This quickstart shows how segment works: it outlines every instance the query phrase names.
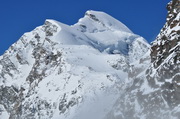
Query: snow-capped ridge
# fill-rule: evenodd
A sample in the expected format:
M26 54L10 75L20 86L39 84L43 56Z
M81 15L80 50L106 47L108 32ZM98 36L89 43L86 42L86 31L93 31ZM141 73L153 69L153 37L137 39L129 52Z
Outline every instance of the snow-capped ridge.
M101 52L105 52L111 54L119 54L126 55L131 54L129 50L131 46L131 45L134 41L139 40L138 42L145 42L141 44L145 44L147 45L145 49L149 49L149 45L145 40L145 39L133 33L123 24L119 21L107 14L103 12L89 10L89 11L86 12L84 17L80 19L78 23L72 26L69 26L54 20L46 20L45 24L48 23L54 24L54 25L59 27L57 28L62 30L58 30L54 39L59 39L58 40L54 40L63 44L72 45L87 45L92 47L95 48ZM134 59L140 58L139 55ZM134 47L139 47L139 44L135 44L138 45ZM138 55L137 51L133 52Z
M45 21L45 25L47 22L53 24L57 26L60 26L59 23L60 25L60 22L53 19L46 19Z
M125 25L103 12L88 10L84 17L80 19L78 23L72 26L67 25L52 19L47 19L43 25L36 28L32 31L24 34L19 40L10 47L4 55L0 56L0 119L88 119L179 119L180 109L180 85L179 81L180 77L180 58L179 21L179 17L173 9L169 11L170 22L165 25L156 41L150 51L150 46L144 38L131 32ZM169 7L179 9L180 0L173 0L175 3L170 2ZM151 59L155 56L154 63ZM159 66L155 67L156 61ZM177 18L173 19L176 14Z
M98 32L102 32L108 30L113 30L111 31L118 30L123 32L132 33L133 33L129 28L119 21L111 16L103 12L98 11L88 10L85 14L85 16L83 18L79 19L78 23L77 23L73 26L80 30L84 32L91 32L89 33Z
M0 98L0 111L0 118L4 118L4 114L7 118L20 119L28 118L39 119L47 118L50 119L84 119L87 115L91 118L89 115L94 115L94 118L102 119L111 109L111 108L117 99L119 94L125 90L118 90L128 77L129 64L142 57L148 49L148 43L146 44L143 38L133 33L120 22L103 12L87 11L85 17L80 20L81 21L73 26L67 25L52 19L47 19L43 25L36 28L32 31L24 34L17 42L12 45L2 57L0 55ZM2 109L7 111L1 113ZM93 106L97 106L95 111ZM94 114L98 111L98 115ZM80 23L85 23L84 26ZM5 109L2 107L8 107Z

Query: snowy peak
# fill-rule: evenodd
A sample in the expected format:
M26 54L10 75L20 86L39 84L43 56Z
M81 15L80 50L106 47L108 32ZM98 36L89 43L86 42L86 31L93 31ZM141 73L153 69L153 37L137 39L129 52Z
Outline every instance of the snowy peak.
M132 31L126 26L122 23L116 19L107 14L103 12L90 10L86 12L84 17L80 19L78 23L74 25L76 26L74 27L76 27L80 30L84 32L91 32L89 33L98 32L102 32L106 30L113 30L111 31L117 30L125 32L132 33Z
M139 54L144 54L144 50L145 52L149 49L149 45L147 42L143 42L145 41L145 39L135 34L126 26L122 23L104 12L90 10L86 12L84 17L79 20L80 21L71 27L74 28L84 34L87 38L88 43L92 44L90 45L97 49L101 52L105 52L111 54L120 54L128 56L130 56L129 58L130 60L128 61L134 61L132 57L133 57L133 54L138 54L137 52L141 53ZM139 47L139 49L145 49L143 50L131 50L136 48L135 47ZM143 48L139 45L141 44L144 44ZM137 41L140 43L135 43ZM139 57L138 59L141 57L138 56L136 57ZM137 46L133 45L136 44Z
M70 26L51 19L46 20L44 24L34 29L33 31L26 33L14 44L7 51L0 59L0 98L0 111L0 118L7 119L22 119L26 118L37 119L45 119L43 118L52 119L87 119L93 115L95 119L102 119L108 113L118 97L119 93L124 90L120 88L128 78L129 66L132 62L139 60L149 49L149 44L142 37L131 32L125 25L103 12L87 11L85 17L79 20L77 24ZM5 111L1 114L1 110ZM91 112L88 110L94 110Z
M131 59L139 59L141 55L149 49L149 45L145 40L145 39L133 33L123 24L122 23L104 12L94 11L91 10L86 12L84 17L80 19L78 23L72 26L69 26L54 20L46 20L45 25L43 26L47 27L45 31L48 32L47 34L51 33L55 31L56 31L51 39L56 42L66 45L87 45L96 49L100 51L100 52L104 52L110 54L120 54L124 55L129 56L130 61L135 61ZM145 49L143 50L135 50L136 48L141 49ZM136 54L141 54L137 56L133 56ZM138 41L138 43L134 42ZM143 46L140 44L144 44Z
M68 25L62 23L55 20L53 20L47 19L44 24L45 25L40 26L43 30L41 31L45 32L46 36L50 37L50 39L54 42L59 43L57 44L72 45L88 45L87 37L81 32ZM39 32L38 30L37 32Z

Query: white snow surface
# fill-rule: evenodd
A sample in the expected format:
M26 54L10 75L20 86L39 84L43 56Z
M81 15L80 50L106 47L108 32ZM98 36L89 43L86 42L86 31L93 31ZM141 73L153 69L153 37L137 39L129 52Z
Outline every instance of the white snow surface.
M118 20L103 12L90 10L86 12L84 17L80 19L78 23L73 26L74 27L79 29L81 27L78 25L82 25L86 26L87 30L87 32L102 32L106 30L116 31L115 30L126 32L128 33L132 33L132 32L129 28L119 21Z
M47 21L57 26L58 26L58 30L56 34L53 36L52 40L61 44L68 45L88 45L97 49L101 52L104 52L112 54L119 54L128 55L130 48L131 50L130 45L133 45L134 48L139 48L139 50L132 53L131 54L139 52L139 56L138 54L133 54L135 55L129 58L137 57L135 58L137 59L135 60L140 59L140 55L145 53L150 47L150 46L144 38L131 32L126 26L119 21L114 18L103 12L91 11L87 11L84 17L79 20L79 22L72 26L69 26L54 20L45 20ZM140 44L134 43L136 42L141 42ZM143 44L144 46L142 47L139 45ZM93 19L90 16L90 15L93 16ZM130 60L134 62L134 59ZM95 19L99 20L98 21L94 20ZM85 30L86 32L82 31ZM135 45L132 44L137 44ZM145 48L143 49L140 48Z
M46 20L45 25L37 27L33 32L26 33L14 44L13 44L0 59L5 61L8 63L2 65L11 65L17 70L9 69L12 76L5 72L1 64L0 67L2 73L4 73L4 78L0 77L0 85L7 86L15 86L19 91L22 87L26 90L22 91L25 99L22 103L24 105L29 104L28 107L36 110L38 103L45 100L51 107L50 109L45 108L42 103L40 113L41 117L38 117L38 114L35 114L34 118L49 119L49 118L56 119L103 119L106 114L110 111L118 96L124 90L119 90L119 87L128 79L128 64L137 62L149 49L149 45L144 38L135 34L122 23L103 12L91 11L87 11L85 17L81 18L78 23L72 26L67 25L54 20ZM35 70L37 74L44 74L42 80L36 79L31 83L27 80L30 73ZM53 62L47 58L55 57L60 51L61 55ZM41 49L38 61L33 54L38 52L37 48ZM0 114L0 118L6 119L8 113ZM65 106L59 109L62 102ZM53 34L47 35L50 31ZM36 65L39 60L40 65ZM27 115L23 115L25 119Z
M3 105L0 105L0 115L1 119L9 119L9 115L7 111L6 110Z

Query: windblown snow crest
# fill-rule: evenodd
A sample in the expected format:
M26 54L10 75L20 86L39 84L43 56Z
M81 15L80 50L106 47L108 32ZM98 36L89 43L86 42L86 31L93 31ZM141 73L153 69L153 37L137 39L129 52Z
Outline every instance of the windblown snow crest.
M91 11L87 11L84 17L79 20L79 22L71 26L64 24L54 20L46 20L43 26L36 27L33 31L26 33L15 43L0 57L0 118L7 119L70 119L93 119L91 118L101 119L105 118L113 108L113 105L122 93L123 96L125 90L124 85L129 81L128 77L136 75L143 71L150 62L149 51L150 46L145 39L140 36L135 34L122 23L103 12ZM132 69L134 64L136 70Z

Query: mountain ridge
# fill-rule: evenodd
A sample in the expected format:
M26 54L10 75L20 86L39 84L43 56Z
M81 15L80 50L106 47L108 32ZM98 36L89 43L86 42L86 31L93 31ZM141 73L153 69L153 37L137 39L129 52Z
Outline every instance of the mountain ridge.
M94 21L84 20L87 24L90 23L96 24L96 32L85 32L78 29L75 26L69 26L54 20L46 20L43 26L36 27L33 31L26 33L1 56L0 63L0 98L0 102L1 110L4 110L0 117L10 119L21 119L28 118L32 119L41 118L68 118L70 119L75 117L83 119L85 115L91 116L96 112L95 118L104 118L103 115L106 115L110 110L110 109L117 98L118 91L120 93L119 89L128 76L128 68L130 63L135 61L140 58L145 52L149 50L149 44L141 37L130 32L124 25L119 22L123 29L112 26L112 29L102 24L102 19L101 23ZM111 18L110 22L117 22L115 19L102 12L96 12L92 19L96 19L97 14L104 14L100 17L105 21ZM104 106L99 106L96 111L92 111L89 113L93 108L97 103ZM105 96L108 100L104 100L104 104L99 101L104 98ZM84 115L76 110L82 111L80 107L83 107ZM96 113L99 110L106 110L99 113ZM108 16L104 18L102 16Z
M179 73L179 63L180 59L179 50L179 11L179 0L173 0L167 6L168 12L167 21L155 41L153 42L151 47L144 38L133 33L123 24L105 13L96 11L87 11L84 17L79 20L75 25L69 26L53 20L46 20L44 25L38 27L34 30L25 34L14 44L0 58L0 117L4 119L55 119L59 118L66 119L93 119L157 119L178 119L179 117Z
M180 0L173 0L168 3L167 7L168 13L166 22L156 39L152 44L149 56L146 57L151 59L146 61L150 63L146 64L143 72L138 73L134 72L139 69L139 66L131 66L133 69L129 78L130 80L126 85L130 86L125 86L126 92L121 96L119 98L115 104L113 109L107 116L108 118L115 119L124 119L128 118L137 119L179 119L179 82L179 68L180 64L179 63L180 59L179 54L179 41L180 37L178 32L180 31L179 20L180 8L179 10ZM144 65L144 63L142 62L139 64ZM118 112L118 116L114 114Z

